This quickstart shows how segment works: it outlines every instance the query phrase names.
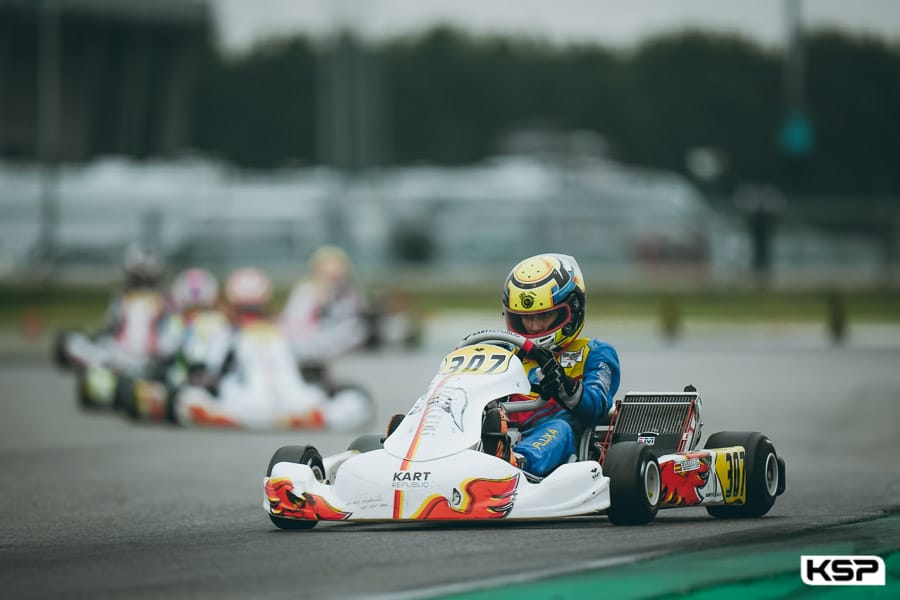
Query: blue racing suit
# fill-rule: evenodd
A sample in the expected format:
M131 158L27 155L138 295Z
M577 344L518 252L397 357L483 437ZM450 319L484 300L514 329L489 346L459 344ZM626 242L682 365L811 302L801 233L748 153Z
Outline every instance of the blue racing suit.
M620 365L617 353L610 344L596 339L578 338L554 354L568 377L581 381L583 388L581 399L572 411L551 400L540 410L508 413L509 422L517 427L523 436L515 446L512 451L525 458L525 470L539 476L545 476L576 453L576 446L584 429L605 421L620 383ZM522 363L532 383L539 383L540 377L538 363L526 358ZM533 400L539 396L535 391L529 396L513 396L511 401Z

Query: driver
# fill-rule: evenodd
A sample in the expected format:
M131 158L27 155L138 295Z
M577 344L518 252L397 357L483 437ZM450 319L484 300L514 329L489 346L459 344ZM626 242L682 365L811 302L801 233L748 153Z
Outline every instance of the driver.
M165 318L171 308L161 285L164 269L162 258L153 251L138 244L133 244L127 248L122 264L124 279L121 290L115 293L107 309L101 333L110 335L121 349L141 355L156 356L161 350L158 346L160 332L164 326Z
M266 273L259 269L250 267L245 267L233 271L226 280L225 297L232 321L238 329L257 323L270 321L271 304L273 292L272 282Z
M365 299L355 287L351 278L351 262L344 250L336 246L322 246L310 258L311 276L298 282L291 291L281 315L281 325L291 339L299 359L304 364L314 365L355 349L364 343L368 335L367 328Z
M583 431L606 420L620 382L620 366L617 352L610 344L593 338L580 337L585 317L585 285L581 269L573 257L560 254L540 254L521 261L512 269L505 281L502 302L507 329L531 340L536 347L522 363L533 386L531 396L510 396L511 402L535 399L539 396L549 402L539 410L509 413L498 407L486 411L483 430L483 449L535 475L545 476L576 453L576 444ZM513 448L507 432L507 421L513 423L522 435Z

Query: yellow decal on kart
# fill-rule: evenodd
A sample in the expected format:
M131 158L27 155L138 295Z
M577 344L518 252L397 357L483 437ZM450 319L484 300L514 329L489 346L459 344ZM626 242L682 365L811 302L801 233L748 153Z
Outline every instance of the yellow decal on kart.
M724 500L726 504L737 503L746 504L746 464L745 449L740 446L716 449L715 470L721 486Z
M442 362L439 373L447 375L452 374L485 374L504 373L508 368L512 353L509 351L497 346L486 344L487 345L469 346L461 348L447 355Z

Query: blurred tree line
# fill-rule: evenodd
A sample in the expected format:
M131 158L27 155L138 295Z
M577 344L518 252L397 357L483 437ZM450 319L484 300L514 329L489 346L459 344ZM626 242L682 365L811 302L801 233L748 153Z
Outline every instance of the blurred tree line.
M386 135L378 162L389 164L424 162L455 164L475 162L498 151L498 142L505 134L537 123L557 131L590 130L603 136L613 157L626 162L689 173L685 158L692 148L712 148L725 165L715 184L723 193L742 181L766 181L794 194L897 195L900 191L900 152L900 46L835 32L816 32L806 37L805 105L815 138L811 153L790 155L777 142L786 117L784 56L739 37L689 31L651 39L628 51L594 45L559 47L528 40L504 38L473 38L452 29L438 28L418 37L363 44L346 35L326 46L300 36L264 43L248 53L230 57L210 47L205 53L197 85L195 116L191 136L194 147L242 166L260 168L327 162L322 153L321 103L333 100L322 92L330 57L338 46L356 52L377 75L374 84L355 92L379 107L377 116Z

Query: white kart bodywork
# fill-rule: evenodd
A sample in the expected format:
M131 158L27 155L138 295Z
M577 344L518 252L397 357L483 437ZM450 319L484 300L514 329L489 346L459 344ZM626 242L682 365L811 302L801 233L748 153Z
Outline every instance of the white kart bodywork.
M318 481L309 465L281 461L272 466L271 475L265 478L265 509L276 517L325 520L370 520L533 519L592 514L610 507L609 481L596 460L565 463L543 480L530 481L520 469L480 450L483 411L489 402L515 394L527 394L531 387L518 356L503 347L490 344L464 347L448 355L424 395L420 397L394 432L385 440L383 448L361 453L349 451L324 459L325 481Z
M100 336L95 339L79 331L68 332L62 342L62 348L69 365L86 369L95 368L107 368L117 372L132 374L138 372L155 358L157 340L156 323L163 311L163 300L158 294L147 292L131 292L122 301L122 324L117 332Z
M329 396L323 388L305 381L299 371L289 344L283 334L272 324L261 323L245 328L236 334L234 351L236 368L223 377L215 395L204 387L187 385L179 391L175 398L174 410L177 421L182 424L219 425L254 429L307 428L324 427L340 430L354 430L370 420L372 408L369 399L360 390L348 389Z
M115 394L116 383L120 376L141 376L152 364L158 351L158 338L155 328L164 308L164 301L160 295L152 292L136 291L125 295L121 303L122 322L117 332L92 337L80 331L70 331L62 334L58 351L63 365L83 374L84 402L95 407L112 407L116 401Z

